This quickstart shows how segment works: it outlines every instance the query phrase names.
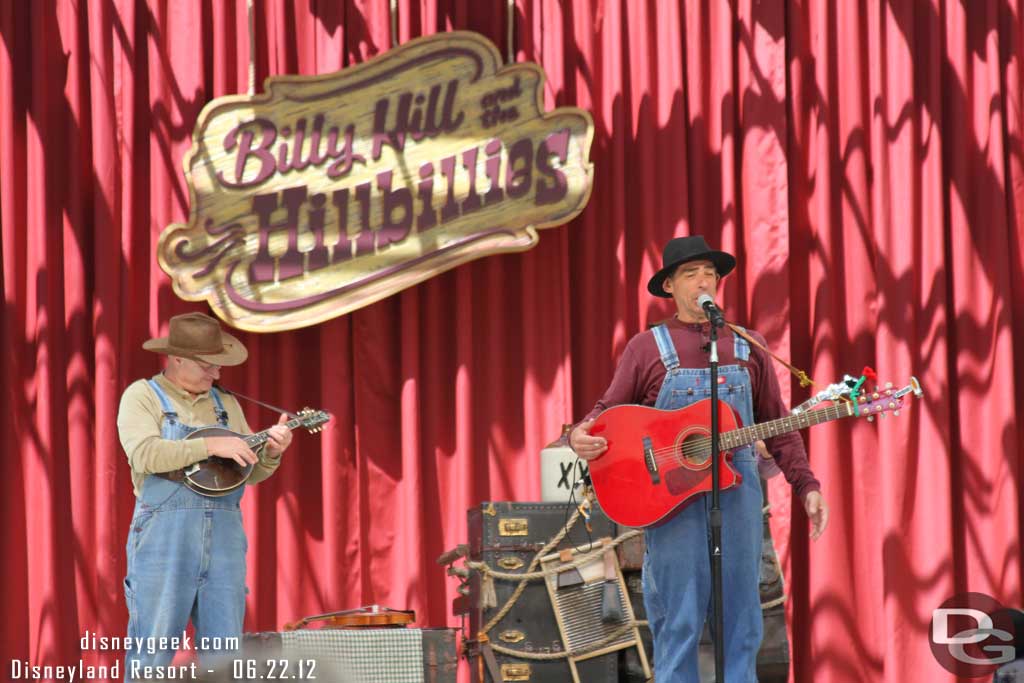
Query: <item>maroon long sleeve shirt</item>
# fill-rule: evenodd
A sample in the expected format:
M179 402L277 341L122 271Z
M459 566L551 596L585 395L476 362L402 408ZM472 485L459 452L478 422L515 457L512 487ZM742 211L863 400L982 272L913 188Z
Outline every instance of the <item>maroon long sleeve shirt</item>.
M589 420L607 408L623 404L655 405L666 372L652 330L647 330L635 336L628 342L610 385L603 396L584 420ZM720 366L737 364L747 369L751 380L754 417L756 423L769 421L790 414L782 400L778 381L771 365L771 356L751 344L749 360L736 360L734 349L734 334L730 328L725 328L719 333L718 348ZM799 432L791 432L766 440L766 446L798 497L802 499L807 493L822 488L810 468L804 444ZM704 348L709 342L709 323L684 323L674 318L665 323L675 345L681 368L700 368L708 366L708 353ZM759 333L748 331L759 343L764 344L764 339Z

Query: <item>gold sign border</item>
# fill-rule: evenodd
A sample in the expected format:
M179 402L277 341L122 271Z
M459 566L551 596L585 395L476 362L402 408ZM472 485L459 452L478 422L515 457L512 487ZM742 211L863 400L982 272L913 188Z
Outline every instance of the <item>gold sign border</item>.
M253 332L272 332L304 328L342 316L381 300L465 263L491 255L527 251L539 242L538 230L562 225L579 215L588 202L593 190L593 163L588 159L595 131L590 112L577 107L558 107L548 113L543 111L543 91L546 75L541 67L531 61L504 66L498 49L485 36L469 31L454 31L416 38L390 51L337 72L313 76L283 75L267 77L264 92L256 95L226 95L208 102L200 113L192 135L194 143L181 161L189 192L190 206L188 223L172 223L162 231L157 244L158 264L170 276L175 294L185 301L208 301L215 314L234 327ZM259 311L262 305L240 306L230 295L232 270L216 285L189 292L183 283L179 272L166 258L168 246L199 230L198 199L192 179L192 166L200 160L206 146L202 134L219 110L239 105L256 106L269 103L296 90L320 83L336 81L342 73L347 80L356 80L363 72L384 67L391 61L401 64L409 51L424 44L441 41L454 42L470 41L481 47L493 64L494 72L489 78L507 77L519 70L533 71L539 80L535 92L536 119L544 121L566 116L578 116L585 122L586 138L570 138L570 142L582 143L579 157L586 162L579 170L587 178L586 187L576 203L550 220L513 228L498 226L468 235L463 241L425 255L373 273L370 277L327 291L312 294L308 303L275 315ZM219 260L245 241L245 236L230 238L226 236L202 251L220 246ZM241 317L229 313L235 307L252 309L253 314ZM394 266L403 269L399 276L387 274ZM348 288L359 290L358 295L344 294ZM464 250L468 243L476 243L472 251ZM311 314L310 305L320 312ZM334 305L322 305L333 299Z

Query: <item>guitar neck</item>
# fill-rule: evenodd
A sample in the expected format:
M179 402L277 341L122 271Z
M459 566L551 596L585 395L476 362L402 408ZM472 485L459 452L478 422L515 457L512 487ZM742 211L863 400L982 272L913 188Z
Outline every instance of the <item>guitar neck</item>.
M261 430L263 431L246 436L244 440L249 447L252 448L258 447L263 445L267 442L269 438L268 434L269 430ZM290 420L283 425L289 429L293 430L302 424L302 420L297 418Z
M843 402L832 406L820 409L783 417L778 419L745 427L728 432L720 436L720 447L724 450L730 450L751 444L757 441L770 438L811 426L854 415L854 405L850 402Z

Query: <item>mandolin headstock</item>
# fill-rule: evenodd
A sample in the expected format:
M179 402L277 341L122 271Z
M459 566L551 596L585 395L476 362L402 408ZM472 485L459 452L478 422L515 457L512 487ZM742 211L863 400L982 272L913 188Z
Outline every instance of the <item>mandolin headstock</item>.
M317 433L322 431L324 424L328 422L330 418L330 414L321 410L317 410L307 407L299 411L296 418L298 424L295 426L300 426L306 429L311 433Z

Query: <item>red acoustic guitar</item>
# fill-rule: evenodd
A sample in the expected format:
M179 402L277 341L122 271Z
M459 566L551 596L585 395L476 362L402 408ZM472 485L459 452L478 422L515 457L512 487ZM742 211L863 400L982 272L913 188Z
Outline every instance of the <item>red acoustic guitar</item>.
M635 405L615 406L603 412L596 419L590 434L606 438L609 450L589 463L590 475L597 498L608 517L622 525L632 527L655 526L666 521L697 496L711 490L710 436L711 400L706 399L677 410L665 410ZM721 490L738 485L743 477L731 467L731 450L771 437L845 417L883 415L892 410L897 415L906 394L923 395L918 380L912 376L909 384L902 389L877 391L869 397L861 397L857 403L845 401L827 407L744 427L739 417L726 402L719 400L720 450L723 455L719 472Z

